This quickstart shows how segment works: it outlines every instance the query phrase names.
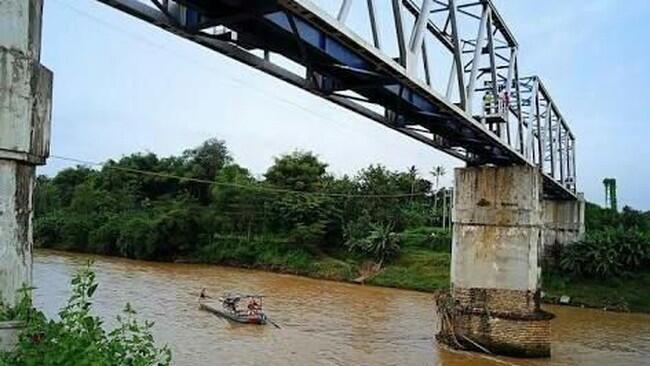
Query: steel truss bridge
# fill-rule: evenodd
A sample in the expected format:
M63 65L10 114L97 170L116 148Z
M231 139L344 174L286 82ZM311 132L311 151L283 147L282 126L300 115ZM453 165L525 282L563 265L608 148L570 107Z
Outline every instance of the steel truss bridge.
M518 42L490 0L356 0L353 8L353 0L326 0L326 6L336 5L329 11L309 0L96 0L269 74L407 135L473 165L490 164L499 166L518 164L538 167L544 178L544 194L548 199L576 199L576 152L575 137L541 79L536 76L522 77L519 73ZM354 22L370 29L365 36L352 30L350 14L363 5L363 20ZM446 65L446 83L435 85L433 75L441 70L441 65ZM390 46L397 50L395 55L390 55Z

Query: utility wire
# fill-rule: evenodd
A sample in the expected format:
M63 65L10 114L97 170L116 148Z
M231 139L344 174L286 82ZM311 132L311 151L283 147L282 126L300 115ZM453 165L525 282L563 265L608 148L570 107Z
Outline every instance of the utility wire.
M308 196L328 197L349 198L396 198L423 197L428 194L425 192L421 192L398 194L378 194L374 195L370 194L336 193L310 192L256 185L252 185L222 182L197 178L187 177L166 173L124 167L112 165L105 162L96 162L69 157L56 155L52 155L49 157L59 160L76 163L87 166L96 166L128 173L165 178L210 185L227 187L274 193L281 193Z

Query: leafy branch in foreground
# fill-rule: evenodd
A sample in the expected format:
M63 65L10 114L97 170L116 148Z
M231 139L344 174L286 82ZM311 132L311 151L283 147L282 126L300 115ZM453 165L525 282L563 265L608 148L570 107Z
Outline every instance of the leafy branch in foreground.
M122 316L118 316L118 327L110 332L104 331L102 318L92 315L92 298L98 286L95 275L88 265L77 273L71 281L72 293L67 303L59 313L60 321L48 320L43 313L33 310L34 315L26 319L26 329L22 332L18 346L14 351L0 356L0 365L34 365L53 366L74 365L112 366L123 365L130 366L171 365L171 353L168 347L157 348L151 332L153 323L147 322L143 324L135 319L135 312L128 303ZM26 292L23 297L29 298L30 294Z
M36 314L35 313L31 299L29 295L34 288L32 287L23 286L19 291L20 296L19 301L14 307L5 306L0 300L0 321L26 321Z

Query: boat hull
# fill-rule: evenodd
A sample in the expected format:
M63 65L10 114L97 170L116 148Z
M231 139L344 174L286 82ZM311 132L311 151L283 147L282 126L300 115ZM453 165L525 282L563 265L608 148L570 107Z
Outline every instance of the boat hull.
M238 323L247 324L252 324L263 325L267 323L266 315L262 313L254 314L234 314L225 310L223 310L205 303L200 303L200 309L214 314L221 317Z

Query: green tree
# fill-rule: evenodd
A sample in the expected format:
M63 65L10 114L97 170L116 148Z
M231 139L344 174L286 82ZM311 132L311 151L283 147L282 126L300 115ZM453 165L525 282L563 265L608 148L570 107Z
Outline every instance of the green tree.
M215 213L221 220L223 228L228 231L237 232L246 232L248 237L254 233L264 232L266 229L267 213L268 209L266 199L266 193L258 189L262 187L251 174L248 170L236 164L229 164L221 169L217 176L217 183L212 187L213 204L215 208Z
M96 173L96 171L78 165L76 168L69 168L61 171L53 178L52 182L58 194L61 205L65 206L69 205L75 190L77 186L91 179Z
M56 188L51 179L43 175L38 175L36 182L34 196L34 205L35 215L39 217L44 215L49 212L59 209L61 206L61 202Z
M326 173L327 164L320 161L317 156L310 152L295 151L289 154L283 155L274 159L274 164L269 168L265 174L266 182L273 186L293 190L309 192L315 192L320 190Z

